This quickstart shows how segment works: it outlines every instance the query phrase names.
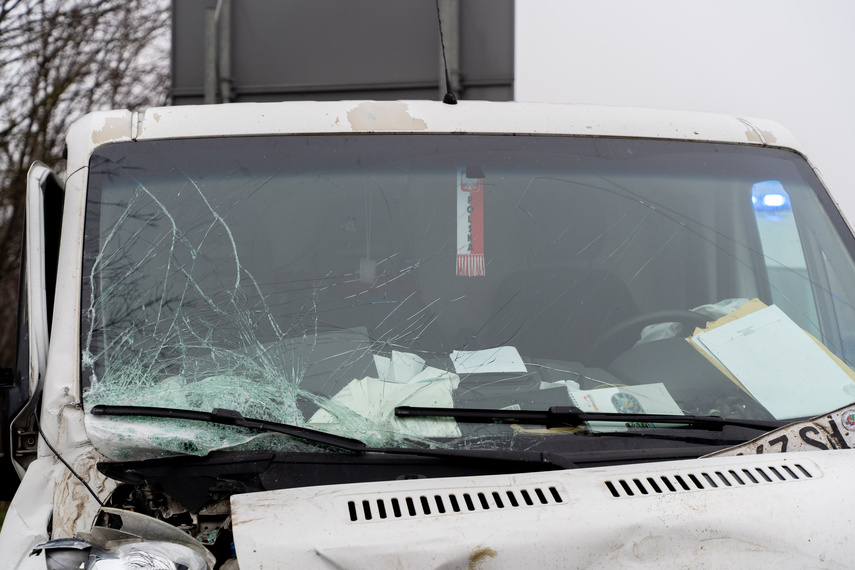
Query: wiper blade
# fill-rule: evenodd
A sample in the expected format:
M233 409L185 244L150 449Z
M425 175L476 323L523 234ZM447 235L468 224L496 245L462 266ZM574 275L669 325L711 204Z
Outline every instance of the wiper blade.
M785 423L778 421L724 418L719 416L702 416L667 414L638 414L585 412L574 406L554 406L545 411L531 410L506 410L447 408L434 408L400 406L395 408L395 415L399 417L449 417L464 423L513 423L552 426L580 426L589 422L603 422L689 425L696 428L721 431L725 425L767 431L781 427Z
M172 418L243 427L284 434L316 443L328 445L350 451L361 453L378 453L432 457L444 459L532 463L564 468L574 467L573 463L557 455L546 452L531 452L496 450L480 450L407 447L383 448L368 447L363 441L316 430L266 420L245 418L235 410L217 408L209 412L153 407L135 406L94 405L89 412L98 416L126 416Z
M138 406L94 405L89 412L94 415L154 417L192 420L225 425L231 425L272 432L280 433L316 443L328 445L350 451L362 452L368 449L365 443L359 440L308 428L259 419L244 418L240 413L234 410L217 408L210 412L206 412L178 409Z

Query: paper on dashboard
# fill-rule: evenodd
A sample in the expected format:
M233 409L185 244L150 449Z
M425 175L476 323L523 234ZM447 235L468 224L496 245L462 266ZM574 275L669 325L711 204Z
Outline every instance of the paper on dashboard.
M458 374L509 373L526 373L527 370L517 349L512 346L503 346L494 348L475 351L453 351L450 356L455 370Z
M461 434L456 421L450 418L398 418L394 411L397 406L438 407L453 407L453 382L448 378L427 382L408 383L386 382L378 378L366 377L362 379L352 381L331 399L327 405L331 410L339 409L335 414L325 409L318 410L310 419L306 426L317 428L340 426L349 422L345 408L367 420L363 429L380 430L418 437L459 437Z
M374 361L378 374L379 379L385 382L404 384L412 384L439 381L450 381L455 390L461 381L458 375L441 369L425 365L425 361L415 354L393 351L391 357L385 357L378 355L374 355Z
M600 388L588 390L569 391L570 397L575 406L584 412L642 414L672 414L679 415L684 413L662 383L653 384Z
M692 336L693 344L708 354L739 381L746 390L777 419L782 419L819 414L852 401L855 384L850 377L832 357L812 338L774 304L712 329Z

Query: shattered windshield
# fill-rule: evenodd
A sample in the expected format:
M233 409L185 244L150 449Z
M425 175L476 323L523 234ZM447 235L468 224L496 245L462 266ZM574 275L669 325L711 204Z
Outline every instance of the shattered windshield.
M446 417L396 417L396 406L542 411L554 406L573 406L583 411L700 415L779 420L816 415L854 401L855 299L851 236L805 161L795 153L775 149L683 142L562 137L417 135L322 135L173 140L114 144L98 149L91 159L85 242L81 340L83 403L162 407L209 412L217 407L257 418L348 436L375 445L501 448L520 438L558 449L574 445L573 433L536 426L462 423ZM142 450L198 454L233 446L268 447L297 445L291 438L234 427L166 419L87 417L87 430L97 447L112 457L138 457ZM603 430L626 430L639 426L610 423Z

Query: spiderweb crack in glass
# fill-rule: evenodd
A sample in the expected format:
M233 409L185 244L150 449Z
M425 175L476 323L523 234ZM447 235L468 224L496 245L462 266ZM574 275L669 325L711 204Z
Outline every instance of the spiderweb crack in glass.
M81 354L84 404L140 405L194 410L233 409L248 417L301 426L323 419L322 429L357 438L374 447L394 445L563 449L570 440L496 426L457 426L451 419L388 419L395 404L435 406L440 381L455 372L452 352L514 347L528 372L461 373L441 406L536 409L570 404L572 390L662 383L684 414L768 417L762 406L688 347L662 340L635 346L642 327L596 342L612 329L645 314L682 311L732 298L758 298L777 307L846 363L855 350L854 263L839 231L842 221L827 217L814 175L802 159L786 151L667 141L632 141L535 137L367 135L360 136L268 137L154 141L108 145L98 150L91 160L86 227ZM206 452L238 446L310 450L306 442L230 427L162 419L90 417L87 413L87 431L98 447L114 457ZM470 166L482 177L484 267L471 275L457 273L458 175ZM405 389L378 372L375 357L390 358L395 352L416 356L439 373ZM772 218L752 207L752 187L765 180L778 180L792 207ZM403 428L407 421L438 422L435 431ZM375 400L352 406L356 388L375 395Z

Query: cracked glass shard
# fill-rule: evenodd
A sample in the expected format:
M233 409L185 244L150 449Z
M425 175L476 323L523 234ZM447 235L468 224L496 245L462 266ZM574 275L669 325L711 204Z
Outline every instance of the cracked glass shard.
M710 381L699 386L659 364L673 359L664 342L637 343L642 331L625 324L645 315L693 309L737 298L775 304L844 363L855 353L852 261L839 231L842 221L827 216L818 183L803 160L785 151L670 141L630 141L559 137L415 135L327 135L149 141L104 146L91 159L85 237L81 338L83 403L167 407L204 411L226 407L249 417L321 429L360 439L373 446L422 446L482 449L559 449L573 442L522 426L458 424L452 421L394 418L395 405L527 409L573 404L580 393L600 387L664 385L668 405L686 413L707 414L737 400L739 413L765 419L764 406L731 382L699 368L692 374ZM319 451L318 447L284 436L181 420L87 416L87 432L102 453L122 459L236 448ZM461 236L479 228L458 212L458 193L481 191L483 267L471 273L457 271ZM482 371L456 372L452 352L493 350L503 346L519 355L526 372L494 362ZM767 192L786 192L787 211L757 208ZM478 173L477 184L459 174Z

